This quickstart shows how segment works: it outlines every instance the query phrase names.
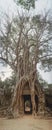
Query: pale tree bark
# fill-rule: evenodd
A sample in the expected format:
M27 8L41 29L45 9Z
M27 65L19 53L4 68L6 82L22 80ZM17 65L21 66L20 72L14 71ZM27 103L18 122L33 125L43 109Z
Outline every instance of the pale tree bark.
M24 71L24 75L27 75L29 72L29 54L28 41L28 37L26 35L26 38L24 48L24 53L23 51L24 55L23 53L24 58L23 59Z

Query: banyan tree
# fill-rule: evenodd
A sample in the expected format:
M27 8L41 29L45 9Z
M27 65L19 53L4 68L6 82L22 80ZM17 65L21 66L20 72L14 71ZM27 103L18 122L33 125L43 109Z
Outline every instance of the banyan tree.
M35 72L33 72L29 75L31 76L23 76L20 80L16 87L15 92L14 90L14 95L12 103L13 114L15 118L16 117L20 114L21 115L26 113L30 113L36 115L37 113L37 115L41 113L44 113L45 103L44 93L42 88L38 80L37 79L36 77L35 79ZM26 105L29 106L29 109L26 110Z

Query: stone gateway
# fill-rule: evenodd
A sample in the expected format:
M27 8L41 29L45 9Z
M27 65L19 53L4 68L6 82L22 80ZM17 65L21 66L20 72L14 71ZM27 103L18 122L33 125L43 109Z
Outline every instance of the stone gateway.
M42 114L44 114L45 104L45 99L43 90L38 80L36 78L34 81L34 71L29 77L23 76L20 80L16 87L15 92L14 90L14 95L12 103L12 106L14 117L18 117L19 113L20 115L25 114L32 114L36 115L37 113L37 115Z

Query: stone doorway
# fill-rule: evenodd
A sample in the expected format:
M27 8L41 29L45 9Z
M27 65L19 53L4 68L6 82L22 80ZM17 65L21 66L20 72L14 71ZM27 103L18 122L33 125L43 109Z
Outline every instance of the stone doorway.
M24 114L32 114L32 109L31 96L29 95L23 95L24 101Z

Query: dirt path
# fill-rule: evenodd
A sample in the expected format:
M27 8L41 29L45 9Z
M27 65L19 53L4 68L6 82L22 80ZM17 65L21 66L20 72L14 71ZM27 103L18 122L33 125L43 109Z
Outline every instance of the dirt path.
M36 119L32 116L24 116L24 117L17 119L9 119L11 120L7 119L4 119L0 118L0 130L52 130L52 120Z

